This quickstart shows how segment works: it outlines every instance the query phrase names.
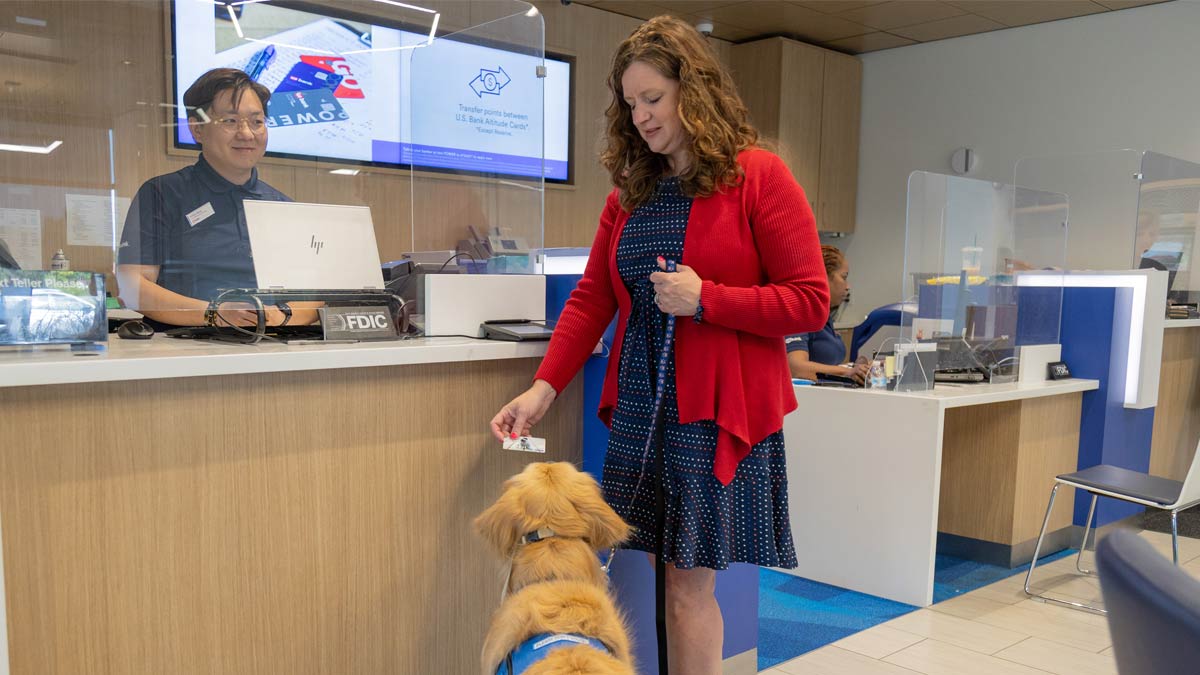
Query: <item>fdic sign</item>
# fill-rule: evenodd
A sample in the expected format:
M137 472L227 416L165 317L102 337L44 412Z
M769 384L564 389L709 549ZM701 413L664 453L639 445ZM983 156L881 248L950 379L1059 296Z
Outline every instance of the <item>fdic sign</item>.
M321 310L324 340L356 340L393 339L398 335L387 307L379 306L358 306L356 307L327 307Z

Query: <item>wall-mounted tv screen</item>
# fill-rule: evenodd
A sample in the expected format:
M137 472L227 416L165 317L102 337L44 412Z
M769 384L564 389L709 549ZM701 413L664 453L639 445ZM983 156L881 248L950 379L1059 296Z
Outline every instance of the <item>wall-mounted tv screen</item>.
M518 46L479 42L466 35L437 39L434 49L420 53L429 37L428 28L382 25L383 21L302 2L251 2L230 7L204 0L173 0L172 17L176 119L174 146L198 150L186 122L182 94L200 75L213 68L232 67L244 70L273 92L267 112L269 156L498 176L529 178L543 175L548 182L572 183L571 57L546 54L544 58ZM538 78L537 68L545 65L545 77Z

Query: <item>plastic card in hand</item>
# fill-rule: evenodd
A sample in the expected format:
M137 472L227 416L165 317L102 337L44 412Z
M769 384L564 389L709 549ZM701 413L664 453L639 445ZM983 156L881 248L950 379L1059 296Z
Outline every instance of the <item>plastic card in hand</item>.
M528 436L522 436L515 439L510 438L503 441L503 449L509 450L538 453L545 453L545 439Z

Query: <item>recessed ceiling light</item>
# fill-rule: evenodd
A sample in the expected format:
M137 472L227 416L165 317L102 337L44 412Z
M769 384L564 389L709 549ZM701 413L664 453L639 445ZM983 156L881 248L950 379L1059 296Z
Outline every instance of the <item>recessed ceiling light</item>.
M47 27L47 21L40 19L21 16L17 15L15 18L16 23L26 25L40 27Z
M329 170L331 174L339 175L343 175L354 176L359 174L361 170L355 169L349 169L342 168L338 169Z

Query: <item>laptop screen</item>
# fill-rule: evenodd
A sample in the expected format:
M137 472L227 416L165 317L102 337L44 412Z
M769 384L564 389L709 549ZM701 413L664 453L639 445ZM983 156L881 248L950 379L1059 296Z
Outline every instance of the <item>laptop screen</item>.
M246 200L244 206L258 289L331 290L380 289L384 286L373 224L369 207L268 201Z

